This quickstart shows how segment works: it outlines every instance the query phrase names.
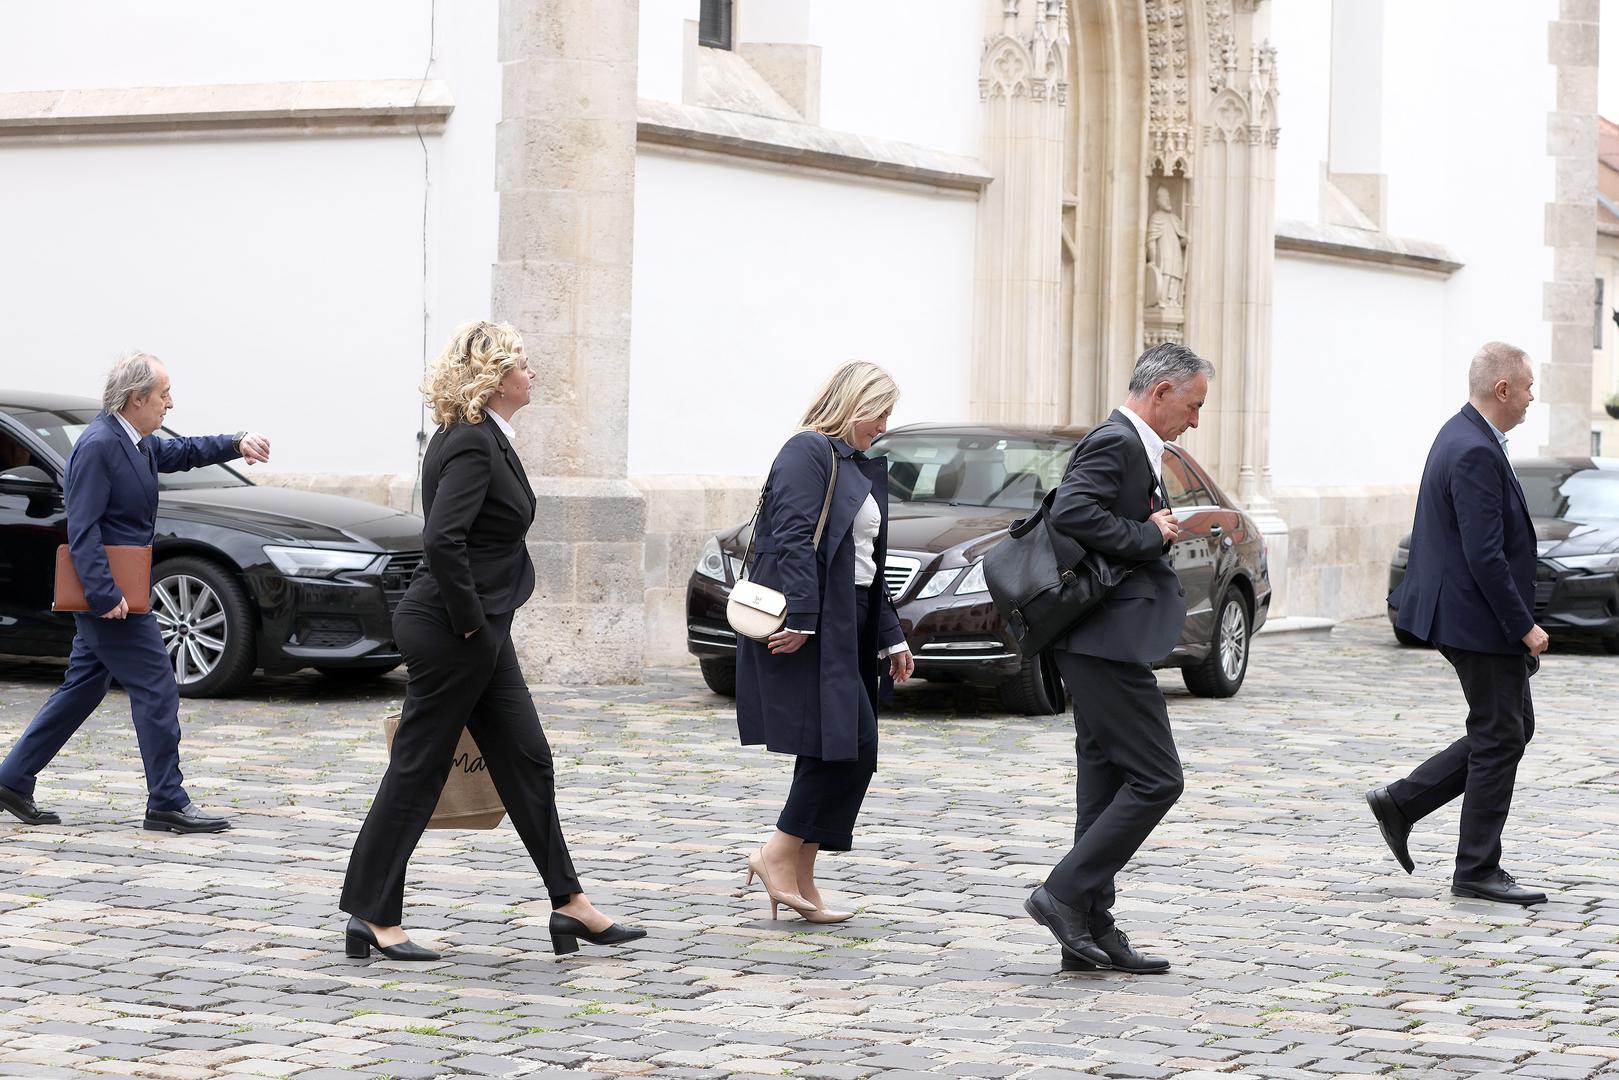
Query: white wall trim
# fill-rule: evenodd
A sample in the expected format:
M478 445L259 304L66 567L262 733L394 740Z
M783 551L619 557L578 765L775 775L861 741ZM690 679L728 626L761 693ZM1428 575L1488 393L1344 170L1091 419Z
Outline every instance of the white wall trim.
M1333 259L1415 269L1448 277L1463 266L1446 247L1435 242L1395 237L1382 232L1293 220L1282 220L1275 224L1275 251L1279 253L1311 255Z
M0 143L251 136L360 135L441 132L454 105L449 85L439 80L355 80L128 88L108 88L0 93Z
M822 128L815 125L702 107L642 99L639 103L637 136L640 147L685 152L697 152L744 158L793 169L836 173L979 195L991 180L983 165L976 160L918 145Z

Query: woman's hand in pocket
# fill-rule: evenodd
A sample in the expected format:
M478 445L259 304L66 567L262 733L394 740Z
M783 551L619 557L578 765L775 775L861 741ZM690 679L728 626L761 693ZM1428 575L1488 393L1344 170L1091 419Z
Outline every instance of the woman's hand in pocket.
M784 629L770 636L767 640L770 651L774 654L780 655L794 653L808 641L809 635L804 634Z

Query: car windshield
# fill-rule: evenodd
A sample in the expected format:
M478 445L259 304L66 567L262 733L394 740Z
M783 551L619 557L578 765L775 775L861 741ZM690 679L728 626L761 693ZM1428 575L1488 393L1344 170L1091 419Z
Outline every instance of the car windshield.
M1520 469L1518 473L1532 516L1563 519L1578 523L1619 520L1619 469L1587 468L1580 469L1562 468Z
M874 444L872 453L886 455L889 475L890 501L1032 510L1062 478L1074 446L1071 441L990 434L952 434L945 431L889 434Z
M91 410L13 411L10 416L19 424L31 430L65 461L77 440L99 413ZM160 491L249 486L249 482L222 465L210 465L187 471L159 474ZM173 438L175 433L165 428L156 433L158 438Z

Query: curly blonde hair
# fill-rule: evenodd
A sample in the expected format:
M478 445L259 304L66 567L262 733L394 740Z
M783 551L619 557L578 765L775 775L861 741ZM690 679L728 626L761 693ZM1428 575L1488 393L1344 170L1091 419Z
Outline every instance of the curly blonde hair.
M523 347L520 335L509 323L493 323L479 320L461 325L431 366L420 388L437 424L444 426L458 422L477 424L483 422L485 405L506 375L517 367L521 360Z

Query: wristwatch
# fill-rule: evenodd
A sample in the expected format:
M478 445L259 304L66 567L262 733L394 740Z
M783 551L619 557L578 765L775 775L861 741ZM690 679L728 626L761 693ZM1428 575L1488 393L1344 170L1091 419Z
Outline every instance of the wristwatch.
M247 433L246 431L239 431L234 435L233 448L238 455L241 456L241 444Z

